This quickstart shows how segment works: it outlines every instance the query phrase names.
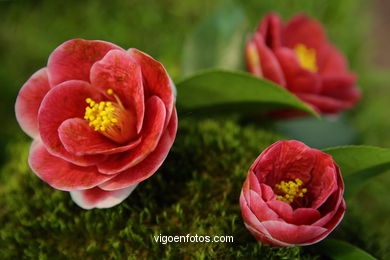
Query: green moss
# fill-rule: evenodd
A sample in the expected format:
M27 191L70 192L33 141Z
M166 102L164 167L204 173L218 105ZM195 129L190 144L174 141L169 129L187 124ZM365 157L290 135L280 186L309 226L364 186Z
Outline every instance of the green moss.
M222 122L207 120L199 121L192 119L180 120L180 126L175 144L170 154L160 170L151 178L140 184L133 194L120 205L110 209L85 211L74 204L67 192L58 191L51 188L32 173L27 164L29 141L20 141L8 147L11 159L4 167L1 172L0 209L0 219L2 226L0 233L0 256L14 260L18 257L48 259L58 258L91 259L110 258L114 259L147 257L172 258L192 257L200 259L217 257L223 259L257 257L284 259L312 259L300 248L273 248L259 245L245 228L241 218L238 200L241 187L249 166L263 149L280 138L275 134L249 126L242 127L230 120ZM155 242L152 235L188 235L234 235L234 243L170 243L163 245Z

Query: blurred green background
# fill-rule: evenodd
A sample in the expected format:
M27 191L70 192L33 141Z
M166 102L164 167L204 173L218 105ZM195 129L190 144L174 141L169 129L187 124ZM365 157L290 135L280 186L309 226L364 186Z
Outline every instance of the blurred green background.
M28 169L26 159L30 140L19 128L15 120L13 106L20 87L35 71L45 66L49 55L60 43L72 38L98 39L112 42L124 48L135 47L151 55L163 63L174 81L182 77L182 52L185 40L195 29L199 21L223 1L213 0L158 0L62 1L40 0L0 0L0 119L2 123L0 130L0 161L2 169L0 173L0 213L1 229L0 244L5 244L3 255L11 257L18 255L18 250L24 250L22 255L33 257L49 257L56 249L45 247L46 239L35 241L36 252L28 246L28 241L42 233L34 228L35 222L23 222L31 214L31 218L44 216L45 209L25 204L30 196L46 196L37 189L42 189L57 198L73 214L54 216L68 225L69 218L98 219L110 218L106 210L100 217L92 217L75 207L64 192L55 192L37 179ZM390 148L390 122L389 118L390 104L390 49L389 45L390 5L387 0L281 0L269 1L250 0L237 2L245 9L248 20L248 33L253 31L261 17L269 11L279 12L285 19L298 12L306 12L323 23L331 40L345 53L352 69L358 74L358 83L363 92L363 98L359 105L346 113L347 121L356 129L358 137L356 144L365 144ZM390 258L390 224L389 220L390 206L387 202L389 195L390 176L383 175L373 179L350 203L351 216L345 219L345 232L340 232L340 236L382 258ZM310 251L284 251L260 250L250 236L245 235L234 256L269 254L273 256L292 255L297 258L309 258ZM178 155L178 151L183 151L191 141L180 133L187 133L192 128L185 117L172 153ZM228 180L238 182L233 193L237 195L249 164L259 152L253 148L253 153L246 154L241 169L234 169L243 173ZM228 219L244 231L234 197L226 200L227 206L233 208ZM135 209L128 205L120 206L115 209L118 214L129 211L138 224L143 223L132 210L145 211L146 206L137 201ZM224 250L233 256L232 250L224 244L220 252L210 245L204 256L211 256L230 257L223 254ZM208 127L218 124L206 120L193 128L206 133L198 139L207 143ZM185 177L184 185L203 186L202 178L198 181L192 170L180 170L188 172L192 177ZM194 206L189 213L202 225L202 207ZM162 257L174 256L174 246L168 246L164 249L155 249ZM145 189L153 190L151 185L163 185L163 180L156 178L146 185ZM57 227L39 222L44 232L55 232ZM60 256L76 257L71 252L72 246L67 245ZM209 224L227 225L224 220L211 218ZM174 164L174 159L168 159L167 174L177 168L168 164ZM137 241L143 239L130 232L127 239ZM95 242L94 252L108 249ZM142 249L150 245L141 243L139 255L148 256ZM117 254L121 256L134 247L130 245ZM166 218L163 225L176 225L171 219ZM190 197L177 201L178 205L185 205ZM239 125L233 120L231 128L238 132ZM181 232L196 233L193 226ZM243 129L257 135L256 130L250 127ZM228 134L222 137L228 143L232 137ZM198 257L202 256L194 253L194 246L187 249ZM148 210L153 214L152 209L159 206L152 204ZM47 209L53 210L57 205L50 204ZM170 182L181 182L171 176ZM62 241L58 233L54 241ZM206 182L220 181L212 178ZM216 142L217 150L222 145ZM135 199L143 196L135 194ZM234 214L236 220L230 220ZM251 244L248 249L244 244ZM193 162L196 167L202 167ZM30 183L23 179L28 178Z

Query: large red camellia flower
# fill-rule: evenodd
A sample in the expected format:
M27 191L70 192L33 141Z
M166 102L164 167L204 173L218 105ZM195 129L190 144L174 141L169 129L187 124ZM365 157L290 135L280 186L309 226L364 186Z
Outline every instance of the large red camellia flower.
M135 49L125 50L109 42L75 39L66 42L56 48L50 56L46 67L36 72L24 85L20 91L15 105L16 117L22 129L34 139L29 156L29 164L36 175L53 187L60 190L69 191L74 201L83 208L107 208L118 204L130 194L138 183L151 176L160 166L166 157L174 141L177 128L177 116L175 106L175 88L164 67L151 57Z
M249 72L259 77L268 79L287 89L318 112L329 114L335 114L354 105L360 97L360 93L355 84L356 76L348 70L346 61L342 54L329 42L321 25L317 22L303 15L294 16L286 25L282 24L280 17L275 14L268 14L260 23L257 30L247 43L246 48L246 61Z
M330 156L318 150L310 148L298 141L280 141L275 143L262 152L251 167L241 192L240 201L243 219L247 228L257 240L269 245L280 246L309 245L317 242L323 239L336 227L343 217L345 210L345 202L343 198L344 185L339 168Z

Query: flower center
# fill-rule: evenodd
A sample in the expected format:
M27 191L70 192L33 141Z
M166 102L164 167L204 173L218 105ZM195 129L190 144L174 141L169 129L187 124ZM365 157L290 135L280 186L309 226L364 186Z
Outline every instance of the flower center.
M316 72L318 71L316 53L315 49L309 48L302 44L297 44L294 48L294 52L295 52L298 58L300 65L304 68L312 72Z
M282 181L278 184L275 185L275 189L277 196L278 200L286 202L290 204L293 203L296 198L298 198L303 197L307 190L306 188L302 188L300 187L304 184L303 183L299 178L296 178L295 181L287 181L289 182Z
M85 100L88 105L85 109L85 113L84 118L89 122L89 126L95 130L99 132L105 136L118 143L124 143L136 137L135 118L131 112L125 109L117 95L115 95L112 89L108 89L107 94L114 96L117 102L106 101L102 101L98 103L90 98L88 98Z

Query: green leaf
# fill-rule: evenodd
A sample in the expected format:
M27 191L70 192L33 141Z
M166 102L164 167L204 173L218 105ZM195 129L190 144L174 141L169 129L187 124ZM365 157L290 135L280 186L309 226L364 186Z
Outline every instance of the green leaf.
M258 78L244 72L238 72L216 69L199 72L185 79L177 84L178 94L177 100L179 108L193 112L199 112L214 113L218 112L229 113L233 112L248 113L260 113L258 112L265 109L286 108L292 108L302 110L312 114L318 116L312 109L289 92L281 87L267 80Z
M327 239L314 246L315 250L332 259L337 260L375 260L376 258L371 255L363 250L347 242L335 239Z
M208 16L202 21L186 41L183 48L182 63L183 74L187 75L196 71L207 68L216 67L228 69L241 69L244 57L244 43L247 25L245 14L241 7L231 1L226 1L221 4Z
M343 146L339 147L335 147L322 150L331 155L340 167L344 180L346 188L345 189L345 196L348 197L352 195L360 189L367 180L380 174L390 171L390 149L368 146Z

